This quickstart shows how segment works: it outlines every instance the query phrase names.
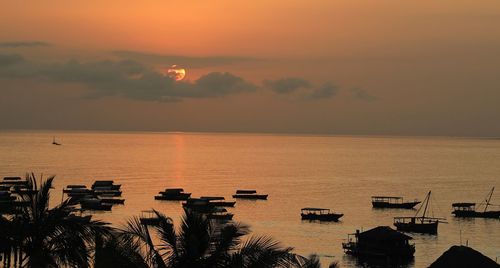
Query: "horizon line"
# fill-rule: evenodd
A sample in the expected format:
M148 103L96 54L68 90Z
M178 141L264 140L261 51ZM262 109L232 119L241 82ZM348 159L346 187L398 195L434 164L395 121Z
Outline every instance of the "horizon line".
M94 129L32 129L28 128L10 129L9 128L3 129L0 128L0 133L11 132L65 132L114 133L141 133L164 134L185 134L189 135L210 134L217 134L252 135L292 136L305 136L328 137L363 137L370 138L368 137L385 138L441 138L464 139L477 139L500 140L500 136L471 136L449 135L426 135L404 134L358 134L350 133L352 134L309 132L277 132L271 131L267 132L259 131L226 131L222 130L218 131L205 131L201 130L197 131L167 130L126 130Z

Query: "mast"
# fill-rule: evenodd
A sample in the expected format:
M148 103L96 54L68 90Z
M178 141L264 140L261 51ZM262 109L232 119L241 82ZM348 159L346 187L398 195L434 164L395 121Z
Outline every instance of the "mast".
M484 211L485 213L487 209L490 203L489 203L491 199L494 189L494 187L493 187L490 192L489 195L488 199L487 197L485 208Z
M425 218L426 213L428 205L430 199L431 191L429 191L426 197L426 201L423 214L422 219Z

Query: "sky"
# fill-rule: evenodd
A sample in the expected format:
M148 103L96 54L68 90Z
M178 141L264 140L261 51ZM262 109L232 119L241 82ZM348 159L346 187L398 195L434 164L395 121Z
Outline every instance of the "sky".
M0 1L0 130L16 129L245 132L330 134L339 135L405 135L500 137L500 4L499 0L427 0L411 1L389 0L317 0L313 1L279 0L236 1L232 0L150 1L58 1ZM186 78L176 82L166 74L172 64L186 69Z

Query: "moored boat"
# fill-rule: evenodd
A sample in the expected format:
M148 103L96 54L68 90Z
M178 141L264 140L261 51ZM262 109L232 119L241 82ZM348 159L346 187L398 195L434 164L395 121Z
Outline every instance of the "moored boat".
M225 198L223 197L207 196L203 196L199 198L202 199L209 200L209 203L217 207L234 207L234 206L236 202L234 201L225 201Z
M422 216L418 216L422 206L419 209L414 216L394 217L394 224L398 231L410 232L432 234L437 234L438 226L439 223L442 222L444 223L445 218L430 217L426 216L428 210L428 206L430 201L431 191L429 191L424 201L425 206L424 207Z
M112 204L103 203L100 199L96 198L84 198L79 201L82 209L85 210L96 210L111 211L112 205Z
M342 247L345 253L354 256L364 258L378 258L396 260L408 260L412 258L415 252L415 245L409 243L412 237L397 231L387 226L380 226L364 232L357 231L353 234L349 234L346 242L342 243Z
M207 213L207 218L216 220L227 221L232 220L234 214L228 212L225 208L222 208L218 207L220 208L215 208L209 213Z
M166 191L160 191L158 195L153 198L156 200L166 200L175 201L186 200L190 198L191 194L192 193L185 193L183 188L168 188L164 190Z
M333 213L329 210L331 209L319 208L302 208L301 211L301 216L302 220L309 220L330 221L337 221L345 214L339 213Z
M372 196L372 206L375 208L393 208L410 209L414 208L417 204L421 203L421 202L417 200L411 201L404 201L403 197L389 196Z
M97 180L92 184L91 189L101 188L102 189L116 190L120 190L121 186L122 185L116 184L115 185L113 180Z
M493 210L488 210L488 207L492 205L490 202L493 194L494 186L487 196L485 203L481 203L478 207L484 205L484 211L478 211L476 207L476 203L453 203L452 206L454 211L452 212L456 217L473 218L496 218L496 219L500 218L500 210L495 211Z
M141 223L142 224L148 226L154 226L159 224L160 220L160 219L157 214L154 210L144 210L146 211L142 211L140 216L139 219Z
M257 194L257 191L255 190L237 190L235 195L231 196L234 198L247 199L257 199L266 200L268 196L267 194Z

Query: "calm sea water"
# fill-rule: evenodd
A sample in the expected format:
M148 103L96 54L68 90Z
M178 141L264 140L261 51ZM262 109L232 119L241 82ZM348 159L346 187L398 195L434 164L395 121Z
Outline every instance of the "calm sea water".
M448 217L448 224L440 224L438 236L413 234L416 247L415 262L408 267L426 267L453 244L466 243L493 259L500 258L500 221L489 219L462 220L451 217L451 203L458 201L480 202L494 185L498 188L493 197L492 203L500 204L500 140L486 139L352 137L273 135L231 134L151 133L44 132L0 132L0 176L23 175L27 170L46 175L56 175L52 204L60 203L63 185L72 184L89 184L98 179L112 179L122 185L123 195L126 201L124 206L114 206L112 212L95 214L100 218L119 225L144 210L155 208L165 213L178 222L182 211L179 202L153 201L153 196L167 187L183 187L195 197L203 195L222 195L228 198L239 188L256 189L260 192L270 194L267 201L239 201L232 210L236 220L250 224L254 233L271 235L304 256L313 253L321 254L323 262L338 261L342 267L356 267L356 260L343 254L341 244L348 234L358 229L366 230L379 225L392 225L392 217L410 215L415 212L404 210L373 210L370 201L370 195L394 195L422 199L430 189L433 193L434 216ZM329 207L346 215L337 223L311 223L300 220L300 207ZM55 146L51 144L54 135L64 146Z

